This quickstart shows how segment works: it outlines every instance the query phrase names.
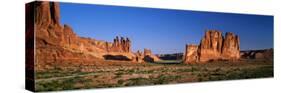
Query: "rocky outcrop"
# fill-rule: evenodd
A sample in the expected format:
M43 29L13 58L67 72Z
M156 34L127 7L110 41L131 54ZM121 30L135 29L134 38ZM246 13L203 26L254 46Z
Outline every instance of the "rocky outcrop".
M258 50L254 50L242 51L241 50L240 55L242 59L269 59L273 60L273 49L272 48L270 49L266 49Z
M144 48L144 56L148 56L152 55L152 53L150 49L148 49Z
M198 46L193 44L189 45L186 45L185 53L186 53L183 58L185 59L183 59L185 63L190 64L188 63L193 63L198 62L198 51L197 53L198 49Z
M118 36L114 39L113 44L109 50L107 51L112 52L128 52L126 53L131 52L131 42L129 38L126 38L126 39L123 37L121 37L120 41Z
M202 38L200 43L199 46L193 45L186 45L186 48L184 58L184 63L185 63L206 62L216 60L236 60L240 58L240 52L239 37L238 36L233 34L234 33L227 32L225 36L225 39L222 35L222 33L216 30L208 30L207 32L206 30L204 37Z
M143 60L147 62L155 62L160 61L159 57L155 56L151 51L150 49L146 49L145 47L144 52L144 56Z
M210 30L205 32L205 35L201 40L198 51L199 61L208 61L212 59L219 59L221 57L221 53L223 42L223 37L221 32L214 30Z
M227 31L223 44L222 51L221 55L222 53L221 57L222 55L222 59L233 59L233 60L241 58L240 57L240 41L238 36L233 34L234 33L228 32Z
M50 24L53 25L59 25L60 22L59 21L60 15L59 6L58 2L41 2L37 1L39 2L35 2L34 6L35 10L34 13L35 11L35 23L37 27L38 25L38 28L41 28L46 29Z
M59 3L55 2L40 1L36 1L25 10L28 12L34 14L34 16L28 17L30 22L27 22L28 27L27 28L27 42L30 42L36 39L34 43L35 43L36 47L35 53L35 57L37 61L35 63L38 69L47 64L45 63L60 62L93 62L99 60L116 60L135 61L136 56L131 50L131 40L128 38L120 37L116 37L113 42L109 42L98 40L91 38L80 37L76 35L71 26L65 24L63 25L60 24L60 16ZM35 38L28 39L29 37L33 37L33 34L35 34ZM33 32L35 33L30 33ZM32 53L31 49L30 50Z
M142 52L138 50L136 53L136 56L135 61L139 63L145 62L143 60L144 56Z
M142 52L138 50L135 55L136 55L135 60L136 61L140 63L145 62L155 62L160 61L160 58L153 54L150 49L146 49L146 47L143 52L142 54Z

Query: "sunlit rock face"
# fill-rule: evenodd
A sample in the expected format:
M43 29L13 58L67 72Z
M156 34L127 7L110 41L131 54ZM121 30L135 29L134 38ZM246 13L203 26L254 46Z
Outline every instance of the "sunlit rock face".
M202 63L210 61L219 60L236 60L240 58L240 44L239 37L236 35L230 32L227 32L224 38L221 32L216 30L209 30L207 31L206 31L204 36L201 40L199 46L195 45L186 45L185 55L183 61L184 59L184 63L195 63L197 62Z
M219 59L221 56L221 51L223 43L223 37L221 32L214 30L210 30L205 32L205 35L201 40L198 51L199 61L206 62L204 61L208 61L212 59Z
M227 32L225 36L224 43L223 41L222 54L222 59L234 59L232 60L239 59L240 57L240 46L239 48L240 44L240 41L238 36L230 32Z
M79 37L73 30L70 26L66 24L62 25L60 23L60 14L59 3L55 2L40 1L36 2L25 10L35 15L34 16L34 23L31 22L30 24L33 24L32 27L27 28L27 37L33 37L32 33L30 33L34 27L35 41L35 59L37 60L36 65L39 69L44 67L46 63L55 62L95 62L101 60L113 60L132 61L136 61L136 55L131 50L131 41L129 38L121 37L117 37L111 42L104 41L91 38Z
M198 46L193 44L189 44L191 45L186 45L185 51L186 50L183 58L185 59L183 59L185 64L186 62L187 64L192 63L196 63L198 60L198 51L197 53L198 49Z
M114 40L112 45L111 48L110 46L108 50L112 52L131 52L131 42L129 38L126 38L122 37L119 39L118 35Z

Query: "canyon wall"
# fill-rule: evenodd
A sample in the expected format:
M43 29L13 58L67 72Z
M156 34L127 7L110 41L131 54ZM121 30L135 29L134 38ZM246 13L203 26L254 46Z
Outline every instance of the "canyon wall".
M131 39L122 37L117 37L111 42L102 41L91 38L79 37L73 30L70 26L66 24L62 25L60 23L60 14L59 3L56 2L38 1L33 3L31 8L27 8L27 11L34 14L34 20L33 18L34 23L26 23L29 24L34 24L35 44L35 60L36 60L35 64L37 68L44 68L43 66L49 63L62 62L96 62L101 61L106 59L110 60L114 60L116 58L123 60L134 61L136 56L131 50ZM33 31L28 29L34 28L30 26L27 30L27 37L33 37L33 35L28 35ZM27 40L27 42L31 42L31 40ZM29 21L32 21L31 17Z
M39 1L35 1L31 8L26 9L35 15L33 19L34 23L28 23L34 26L33 30L35 35L35 60L36 60L35 64L37 68L44 68L47 64L51 64L61 62L73 62L77 63L94 62L102 62L106 60L112 60L140 62L148 62L144 58L147 56L151 58L155 61L159 60L159 58L152 54L150 50L145 49L143 54L139 52L134 54L131 50L131 41L129 38L116 36L111 43L110 42L83 37L78 36L69 25L60 23L60 14L59 3L55 2ZM33 39L28 40L28 37L33 37L32 33L32 30L27 30L27 42L31 42ZM31 22L33 20L30 18ZM28 27L31 29L32 27Z

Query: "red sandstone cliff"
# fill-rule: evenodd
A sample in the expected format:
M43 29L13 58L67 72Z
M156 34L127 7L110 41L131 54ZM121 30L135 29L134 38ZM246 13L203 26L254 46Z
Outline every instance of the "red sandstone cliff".
M225 38L222 35L222 33L216 30L208 30L210 31L206 31L204 37L202 38L199 46L195 45L187 45L186 48L185 54L183 59L185 64L186 63L205 62L215 60L236 60L240 58L240 52L239 37L236 35L232 33L228 32L226 33Z
M34 14L34 23L27 23L30 24L34 24L35 44L35 49L36 47L35 54L36 63L37 68L44 68L45 64L55 62L95 62L101 60L109 59L113 59L119 58L118 60L123 60L135 61L136 55L131 52L131 42L129 38L120 37L122 38L116 37L113 42L109 42L88 38L80 37L74 33L73 29L67 24L61 25L59 21L60 17L59 3L53 2L41 1L36 2L28 8L26 10ZM27 38L33 36L32 33L29 35L30 30L34 27L30 27L27 30Z

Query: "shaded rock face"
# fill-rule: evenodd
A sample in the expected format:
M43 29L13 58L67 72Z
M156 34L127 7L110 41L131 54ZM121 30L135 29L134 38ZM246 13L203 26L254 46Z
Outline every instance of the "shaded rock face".
M59 19L60 21L60 16L59 3L55 2L40 1L36 1L25 10L30 13L35 15L31 18L27 17L32 22L27 22L27 29L26 33L27 39L26 37L27 42L32 42L35 38L35 60L36 60L35 64L39 70L46 63L51 62L65 62L63 61L72 62L91 62L99 60L108 60L106 59L115 60L127 60L134 61L136 55L131 52L131 42L129 38L117 37L111 42L102 41L89 38L80 37L74 33L73 29L68 25L61 25ZM33 37L33 30L36 37L30 39L28 38ZM29 52L32 52L31 48ZM33 44L27 44L32 45Z
M240 58L240 52L239 37L236 35L232 33L228 32L226 33L225 38L222 35L222 33L216 30L208 30L210 31L206 31L204 36L201 40L201 41L198 47L195 45L186 45L186 49L184 57L184 63L204 62L206 62L216 60L236 60Z
M160 61L160 58L156 56L152 53L150 49L146 49L146 47L143 52L142 54L142 52L138 50L135 55L136 55L136 59L135 60L140 63L145 62L151 62Z
M269 59L273 60L273 49L272 48L270 49L266 49L258 50L254 50L242 51L241 50L240 55L242 59Z
M139 63L142 63L143 61L144 56L142 52L138 50L136 53L136 57L135 61Z
M144 56L148 56L152 55L152 53L150 49L146 49L145 47L144 52Z
M174 53L172 54L161 54L155 55L158 57L162 60L181 60L185 57L183 57L183 53Z
M129 61L132 60L127 57L128 56L120 55L104 55L104 58L107 60L118 60L125 61Z
M150 49L146 49L145 47L144 52L144 56L143 60L147 62L151 62L160 61L159 57L156 56L152 53Z

